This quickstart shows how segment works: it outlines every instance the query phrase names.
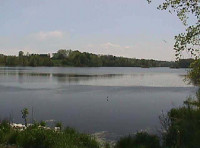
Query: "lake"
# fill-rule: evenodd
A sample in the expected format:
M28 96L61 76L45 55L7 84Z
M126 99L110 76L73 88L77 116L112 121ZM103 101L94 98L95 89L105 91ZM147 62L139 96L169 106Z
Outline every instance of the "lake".
M26 106L29 110L29 121L30 123L33 119L38 121L43 120L47 121L50 126L61 120L65 126L73 127L82 132L91 133L99 133L106 138L111 140L119 138L121 136L133 133L140 130L148 130L154 132L160 127L158 116L160 115L162 111L166 112L173 107L178 107L182 105L184 100L189 96L194 95L197 88L183 81L187 73L187 69L153 68L123 68L119 67L115 68L111 67L91 68L73 68L51 67L0 67L0 119L9 118L17 123L24 122L21 118L21 110Z

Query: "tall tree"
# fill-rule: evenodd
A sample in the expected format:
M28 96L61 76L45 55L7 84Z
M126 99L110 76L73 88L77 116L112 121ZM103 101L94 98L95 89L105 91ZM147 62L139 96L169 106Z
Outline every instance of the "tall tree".
M24 53L23 51L19 51L19 52L18 56L21 57L23 57Z

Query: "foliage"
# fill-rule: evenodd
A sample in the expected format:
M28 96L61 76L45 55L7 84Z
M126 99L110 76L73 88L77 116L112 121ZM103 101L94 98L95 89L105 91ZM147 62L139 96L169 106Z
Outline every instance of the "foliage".
M111 148L110 144L106 142L104 147L107 148Z
M58 52L54 54L54 58L58 59L62 59L67 58L69 54L71 51L72 50L59 49L61 50L56 51Z
M184 33L180 33L180 34L174 37L176 41L174 45L174 49L176 52L176 59L180 59L182 55L182 52L185 51L189 52L196 60L191 66L192 70L189 72L188 77L195 84L199 85L200 83L200 63L199 65L200 52L200 5L199 6L200 1L198 0L164 0L163 4L159 5L157 9L164 10L169 10L170 13L175 13L177 16L182 22L186 28ZM195 22L196 23L191 23L192 22L194 22L194 21L190 21L190 23L190 25L187 25L191 17ZM147 0L149 3L153 0Z
M152 67L169 67L184 68L188 68L190 63L192 59L184 59L182 63L178 62L178 63L173 62L161 61L142 59L129 58L112 56L113 55L97 55L90 53L84 52L82 53L78 51L67 50L61 49L63 50L58 50L58 52L53 54L53 56L51 59L50 55L46 54L38 55L40 54L30 54L23 55L25 54L21 51L19 52L19 56L8 56L0 55L0 66L30 66L34 67L39 66L59 66L80 67L141 67L145 68Z
M41 121L40 123L40 127L41 126L45 127L46 126L46 122L45 121Z
M157 136L153 135L149 135L149 134L145 132L142 132L138 133L134 136L130 136L121 138L117 143L115 147L116 148L160 148L160 144L159 139Z
M200 59L196 60L191 64L191 69L188 74L187 78L194 84L199 86L200 84Z
M63 122L57 122L55 125L55 127L59 127L60 129L61 131L63 126L62 123Z
M192 59L179 59L178 64L179 67L184 68L189 68L191 64L196 60Z
M27 127L27 117L29 113L27 108L25 108L21 111L22 115L22 119L23 118L25 122L25 126Z
M176 148L198 148L200 145L200 140L199 142L200 136L200 123L199 125L200 117L200 90L199 90L196 95L195 99L190 98L186 101L184 102L184 106L179 108L175 108L170 110L165 118L165 121L167 120L168 122L162 122L165 130L163 132L163 144L165 147Z
M169 10L170 13L175 13L178 17L183 23L186 27L186 32L184 33L180 33L179 35L175 36L175 39L176 41L174 45L174 48L176 52L177 59L179 59L182 55L182 51L188 51L192 55L197 58L199 58L199 54L200 38L200 9L199 0L164 0L164 3L158 6L158 9L163 10ZM188 21L190 17L195 18L196 22L190 25L188 25ZM153 0L148 0L146 1L150 2Z
M190 68L190 65L196 60L192 59L180 59L174 63L171 68Z
M0 143L5 143L6 140L9 136L6 135L6 133L10 133L11 129L11 128L8 121L4 120L0 123Z
M17 56L22 57L24 56L24 52L23 51L19 51L19 55Z
M15 146L10 146L0 145L0 148L18 148Z
M26 129L22 131L18 131L18 130L12 128L9 124L9 123L5 122L5 123L0 124L0 144L5 145L16 145L17 147L26 148L77 148L99 148L99 145L94 138L86 134L83 134L79 133L73 129L69 128L67 128L61 132L55 132L55 131L51 129L41 128L38 126L31 126Z

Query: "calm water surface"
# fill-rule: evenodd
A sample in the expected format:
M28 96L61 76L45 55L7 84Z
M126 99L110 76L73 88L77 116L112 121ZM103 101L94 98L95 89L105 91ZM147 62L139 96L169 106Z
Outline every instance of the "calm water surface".
M28 107L30 112L29 121L33 119L39 120L46 120L50 125L57 121L62 121L64 125L73 127L82 132L91 133L101 132L109 139L115 139L123 135L135 132L142 129L145 130L155 131L160 127L158 117L162 110L167 112L170 108L180 106L187 97L195 94L196 88L183 81L187 71L183 69L155 68L75 68L61 68L55 67L51 68L43 67L37 68L25 67L27 68L19 67L9 67L5 68L0 68L0 117L5 118L10 116L14 122L22 122L20 110L25 107ZM33 108L33 118L31 111Z

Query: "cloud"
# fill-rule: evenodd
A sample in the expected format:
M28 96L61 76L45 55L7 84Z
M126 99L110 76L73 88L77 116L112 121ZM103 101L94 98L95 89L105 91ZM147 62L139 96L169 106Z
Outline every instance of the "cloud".
M68 49L69 47L70 37L70 33L66 31L52 30L50 31L40 31L24 35L25 36L1 36L0 34L0 53L12 55L17 55L18 53L18 51L23 50L24 52L35 53L45 53L54 52L59 49L64 48Z
M88 46L81 48L83 49L86 51L87 51L98 54L103 54L119 56L127 57L132 58L138 58L143 59L141 58L150 59L169 60L174 60L174 58L173 44L164 44L161 42L154 41L156 42L148 41L145 40L140 42L135 42L135 43L131 45L132 44L127 45L110 42L108 42L97 44L88 44Z
M33 34L34 37L40 41L42 41L50 39L56 39L59 38L57 39L63 38L64 34L62 31L54 31L44 32L43 31Z
M128 49L132 48L130 47L132 46L126 46L123 48Z
M108 43L101 44L101 46L107 49L114 48L122 48L122 46L117 44L114 44L110 42L106 42Z
M92 44L88 44L88 46L86 47L91 48L95 47L96 48L98 46L104 49L109 50L118 50L129 49L133 47L131 46L124 46L122 45L109 42L105 42L107 43L97 44L99 45Z

